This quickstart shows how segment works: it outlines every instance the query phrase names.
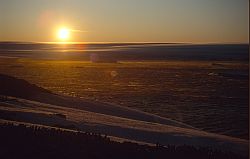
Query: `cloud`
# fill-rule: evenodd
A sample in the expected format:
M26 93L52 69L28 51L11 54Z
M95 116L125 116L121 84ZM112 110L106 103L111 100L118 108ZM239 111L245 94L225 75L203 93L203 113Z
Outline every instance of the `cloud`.
M69 31L76 32L88 32L90 31L82 30L78 30L72 29Z

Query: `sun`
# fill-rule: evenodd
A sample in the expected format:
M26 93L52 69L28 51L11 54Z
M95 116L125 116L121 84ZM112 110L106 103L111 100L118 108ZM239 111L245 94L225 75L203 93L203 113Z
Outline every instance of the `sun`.
M58 35L57 33L58 39L59 39L64 41L69 39L70 33L69 29L65 28L60 28L58 31Z

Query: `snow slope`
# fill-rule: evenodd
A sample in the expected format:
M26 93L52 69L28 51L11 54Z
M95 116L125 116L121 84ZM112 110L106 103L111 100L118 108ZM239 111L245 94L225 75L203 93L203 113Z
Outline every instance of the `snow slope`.
M114 112L110 113L101 112L105 107L99 110L98 112L95 111L85 110L83 106L81 109L77 108L54 105L12 97L8 97L9 99L0 101L0 115L1 119L13 121L17 121L43 125L60 127L79 130L83 131L87 131L105 134L116 137L141 142L149 143L153 144L158 143L165 145L171 144L178 145L185 145L183 144L198 146L207 146L219 149L232 151L238 153L248 155L248 140L240 139L222 135L210 133L192 128L184 124L163 118L162 118L145 113L130 109L113 106ZM117 108L119 110L119 114L123 112L122 117L115 113ZM136 119L129 117L139 113L139 118L137 115ZM107 108L111 109L112 105ZM159 118L160 122L156 122ZM100 104L96 109L101 106Z

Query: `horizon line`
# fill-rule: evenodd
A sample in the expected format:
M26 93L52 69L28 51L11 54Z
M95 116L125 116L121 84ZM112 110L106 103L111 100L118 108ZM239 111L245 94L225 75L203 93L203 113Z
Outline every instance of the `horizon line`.
M69 42L51 41L47 41L49 42L43 41L39 41L41 42L35 41L19 41L5 40L1 41L0 39L0 43L32 43L39 43L44 44L42 43L51 44L187 44L194 45L211 44L243 44L248 44L249 46L249 42L154 42L156 41L150 42L118 42L86 42Z

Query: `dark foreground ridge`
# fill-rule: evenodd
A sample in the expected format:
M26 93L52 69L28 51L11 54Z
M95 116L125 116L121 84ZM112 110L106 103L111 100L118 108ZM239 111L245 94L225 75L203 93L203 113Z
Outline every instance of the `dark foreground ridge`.
M0 74L0 94L3 95L18 97L28 99L33 99L42 94L43 93L49 93L51 92L43 88L37 86L26 81L25 80L16 78L11 76Z
M197 148L192 146L164 146L158 145L154 146L144 145L140 145L135 143L127 142L119 143L121 142L111 141L109 137L98 134L89 133L85 132L71 131L63 129L49 127L29 126L22 124L0 123L0 158L34 158L38 159L47 158L57 158L64 159L68 158L103 159L126 159L131 158L142 159L148 159L155 158L159 159L163 158L180 159L186 158L199 159L243 159L243 157L230 152L224 152L205 147L201 147Z

